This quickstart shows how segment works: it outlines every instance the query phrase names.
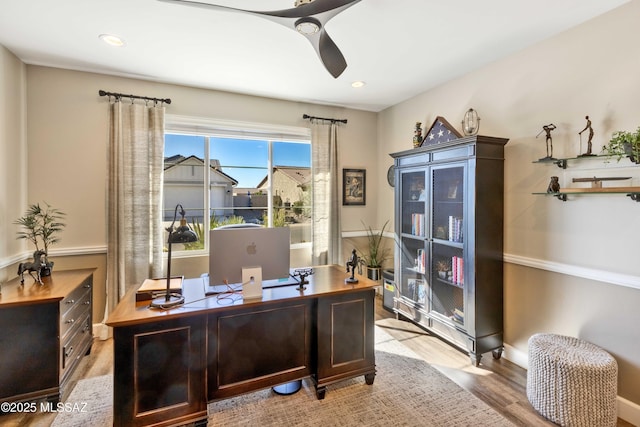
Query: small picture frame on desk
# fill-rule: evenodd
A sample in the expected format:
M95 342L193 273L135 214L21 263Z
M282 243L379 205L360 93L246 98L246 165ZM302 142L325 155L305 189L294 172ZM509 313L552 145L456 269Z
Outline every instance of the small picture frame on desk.
M366 169L343 169L343 206L356 205L366 205Z

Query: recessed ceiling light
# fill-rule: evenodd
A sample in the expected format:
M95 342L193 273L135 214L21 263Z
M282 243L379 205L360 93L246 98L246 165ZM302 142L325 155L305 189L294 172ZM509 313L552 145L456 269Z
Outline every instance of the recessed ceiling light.
M364 86L365 86L366 83L363 81L355 81L352 83L352 87L355 88L360 88Z
M125 44L124 40L119 37L115 35L107 34L102 34L98 37L106 43L112 46L121 47L125 45Z

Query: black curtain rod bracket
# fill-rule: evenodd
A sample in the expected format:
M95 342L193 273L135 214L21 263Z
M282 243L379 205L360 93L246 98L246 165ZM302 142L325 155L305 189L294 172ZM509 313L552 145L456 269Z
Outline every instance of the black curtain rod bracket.
M347 119L343 119L325 118L320 117L310 116L306 114L303 114L303 119L307 119L311 121L312 122L315 120L328 121L332 123L332 124L339 123L347 124Z
M140 96L135 95L118 93L112 92L108 92L103 90L99 90L99 96L107 96L111 97L112 96L119 100L123 98L128 98L132 100L135 99L139 99L147 101L160 102L167 104L171 104L171 99L167 98L166 99L160 98Z

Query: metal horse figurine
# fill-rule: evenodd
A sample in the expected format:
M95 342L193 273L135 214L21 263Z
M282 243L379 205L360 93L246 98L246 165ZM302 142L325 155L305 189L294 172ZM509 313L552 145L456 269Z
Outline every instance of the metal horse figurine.
M21 285L25 284L24 283L24 273L28 272L30 276L34 279L34 281L42 285L43 283L41 277L40 271L44 264L42 261L42 256L46 255L46 252L42 250L36 250L33 254L33 261L29 262L20 263L18 266L18 270L17 274L20 275L21 281ZM37 272L34 277L33 272Z

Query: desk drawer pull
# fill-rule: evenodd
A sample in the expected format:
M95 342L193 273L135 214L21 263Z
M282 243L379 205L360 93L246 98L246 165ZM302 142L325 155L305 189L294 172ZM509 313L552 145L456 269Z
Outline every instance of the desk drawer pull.
M74 347L70 347L65 353L65 358L68 358L73 352L74 351Z
M70 324L73 324L75 321L73 318L68 320L64 323Z
M67 304L72 304L76 302L74 301L76 300L72 299L65 302Z

